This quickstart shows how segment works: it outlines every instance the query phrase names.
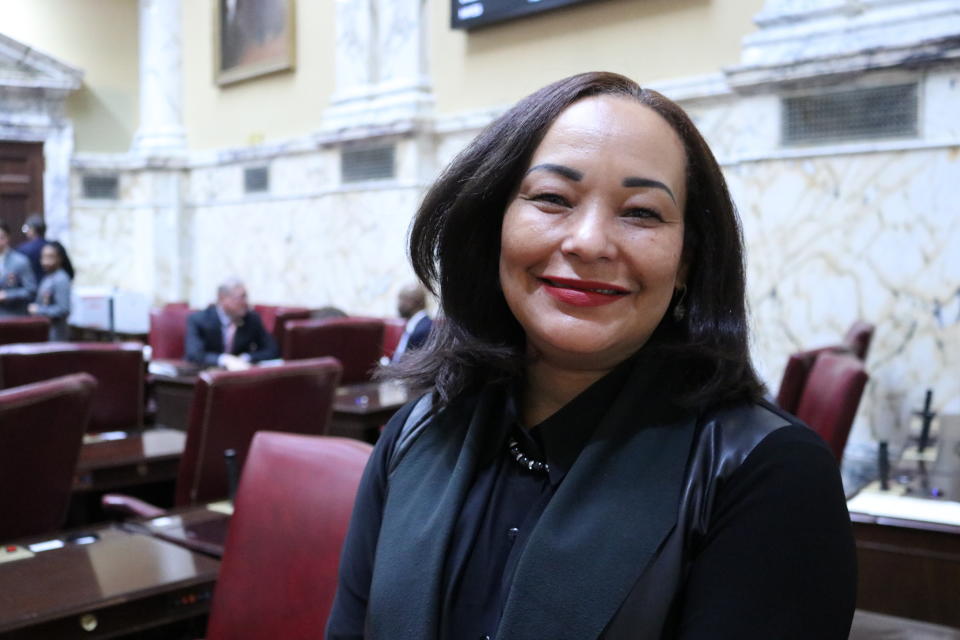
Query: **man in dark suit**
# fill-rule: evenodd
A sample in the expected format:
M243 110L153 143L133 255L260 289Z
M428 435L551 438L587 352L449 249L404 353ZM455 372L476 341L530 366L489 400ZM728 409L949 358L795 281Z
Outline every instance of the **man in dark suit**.
M41 253L46 241L45 236L46 226L40 214L35 213L28 216L22 228L22 232L26 235L27 240L19 244L15 249L28 258L37 283L41 282L44 276L46 275L41 265Z
M188 317L185 345L185 353L188 360L206 366L220 366L231 370L247 368L250 364L278 357L279 353L273 337L266 331L258 314L248 308L246 287L239 279L229 279L217 288L217 303Z
M418 284L412 284L404 287L398 295L398 314L407 321L405 328L393 356L393 362L397 361L404 352L419 348L426 342L433 322L425 310L426 302L426 295L424 289Z

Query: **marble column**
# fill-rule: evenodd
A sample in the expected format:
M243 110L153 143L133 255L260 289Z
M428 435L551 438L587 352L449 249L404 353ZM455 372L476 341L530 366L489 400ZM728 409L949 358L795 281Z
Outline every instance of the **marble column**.
M380 125L407 120L415 120L431 115L433 107L432 86L428 75L426 5L425 0L337 0L336 87L331 106L325 113L324 128L328 130Z
M140 66L140 125L132 143L132 152L150 155L176 153L186 148L186 134L182 122L181 12L179 0L139 0Z

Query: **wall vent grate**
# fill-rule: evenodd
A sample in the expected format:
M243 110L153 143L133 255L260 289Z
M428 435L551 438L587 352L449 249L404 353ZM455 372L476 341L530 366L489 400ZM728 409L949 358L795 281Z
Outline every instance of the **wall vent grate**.
M244 169L244 193L263 193L269 191L269 170L267 166L259 166L257 167L249 167Z
M812 95L782 98L782 140L785 145L820 143L916 136L918 132L918 92L916 83L863 88Z
M386 146L368 147L353 149L342 149L341 154L341 179L343 183L349 183L373 180L386 180L395 178L395 145L384 145Z
M114 175L85 175L82 179L82 191L84 199L117 200L119 196L118 180L118 176Z

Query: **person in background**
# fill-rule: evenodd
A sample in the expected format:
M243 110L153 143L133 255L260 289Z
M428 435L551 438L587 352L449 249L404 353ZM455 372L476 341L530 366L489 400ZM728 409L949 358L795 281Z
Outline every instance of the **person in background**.
M46 243L45 237L46 227L42 217L39 214L35 213L28 216L21 230L26 235L27 240L19 244L15 249L27 257L29 261L37 282L41 281L45 274L44 270L41 264L41 253Z
M419 348L427 341L432 325L432 321L425 309L426 303L426 292L419 284L413 283L402 288L398 296L397 310L400 317L408 320L393 356L392 362L397 362L404 353Z
M24 316L28 314L27 307L29 303L33 301L37 288L36 278L28 258L10 247L10 227L5 221L0 221L0 317L7 316Z
M48 317L51 323L49 340L54 341L68 341L68 327L67 320L70 312L71 294L71 282L75 273L64 248L57 240L44 244L41 253L41 262L45 275L41 281L37 293L36 301L27 306L30 314Z
M248 368L250 364L279 357L278 349L274 339L265 329L259 315L249 308L246 289L242 281L231 277L217 288L217 302L206 309L192 314L188 318L185 345L186 360L206 366L218 366L233 370Z

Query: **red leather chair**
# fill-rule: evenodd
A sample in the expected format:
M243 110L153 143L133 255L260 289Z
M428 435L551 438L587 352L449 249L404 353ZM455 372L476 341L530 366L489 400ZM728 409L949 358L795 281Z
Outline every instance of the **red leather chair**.
M0 318L0 345L22 343L30 343L45 342L49 340L50 322L48 318L41 316L32 316L30 317L8 317Z
M239 371L209 371L200 374L194 393L184 449L179 466L175 492L175 506L225 499L228 494L228 479L224 457L224 450L235 449L238 468L242 468L254 433L264 430L320 435L327 429L341 370L340 364L334 358L319 358ZM133 498L108 493L103 499L103 506L146 517L162 514L163 510Z
M118 430L137 430L143 427L144 399L144 370L142 345L138 343L85 343L50 342L40 344L0 345L0 388L9 388L73 373L85 372L91 374L98 382L94 396L88 430L94 432Z
M839 463L842 457L847 439L868 378L862 362L851 354L824 351L817 356L798 404L796 415L819 434L828 443Z
M63 525L71 494L74 474L90 412L96 382L90 374L80 373L0 391L0 480L4 489L0 492L0 542L55 530Z
M178 303L174 305L169 304L162 308L150 310L150 323L148 341L152 352L151 357L155 359L182 359L184 355L187 318L193 311L189 308Z
M278 349L283 345L285 330L285 323L290 320L296 320L307 319L311 317L311 310L305 307L288 306L254 305L253 309L257 312L261 319L267 332L271 333L276 341Z
M382 355L388 359L392 358L402 336L406 326L407 320L403 318L392 318L384 318L384 331Z
M322 636L337 586L339 559L360 480L372 446L352 439L260 432L255 436L237 494L207 628L207 639L260 638L306 639Z
M875 329L875 325L859 320L854 322L846 334L843 343L855 355L862 361L866 361L866 357L870 346Z
M290 360L328 356L336 357L343 365L342 384L351 384L369 381L382 353L384 322L377 318L348 317L313 320L296 320L287 323L285 339L282 349L282 358Z
M777 397L777 405L786 411L796 414L801 396L803 392L811 370L819 354L826 352L843 353L849 353L864 361L868 352L875 328L872 324L857 320L849 329L842 343L825 347L798 352L790 355L782 377Z

